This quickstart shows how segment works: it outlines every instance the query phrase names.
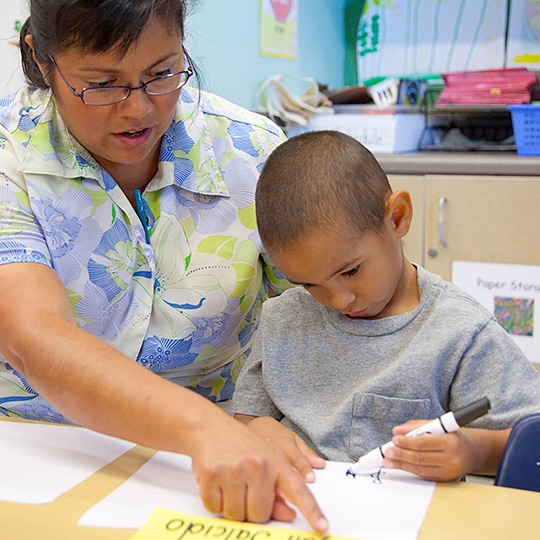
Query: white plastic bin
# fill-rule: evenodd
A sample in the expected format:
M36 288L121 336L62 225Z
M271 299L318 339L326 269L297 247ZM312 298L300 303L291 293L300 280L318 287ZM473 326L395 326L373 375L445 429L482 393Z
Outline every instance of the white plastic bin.
M376 112L376 109L369 109L369 112L353 113L344 113L313 115L307 127L308 130L337 130L348 134L364 144L371 152L385 154L413 152L418 150L425 127L425 119L423 114L415 113L390 113L386 111Z

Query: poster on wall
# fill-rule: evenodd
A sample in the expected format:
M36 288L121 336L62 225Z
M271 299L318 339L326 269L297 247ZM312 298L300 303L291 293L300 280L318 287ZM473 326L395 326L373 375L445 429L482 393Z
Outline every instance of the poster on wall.
M530 361L540 364L540 316L535 318L535 311L540 312L540 266L453 261L452 269L452 282L473 296L490 311L492 312L499 323L513 338Z
M366 0L364 11L360 18L357 39L357 59L359 82L376 77L403 77L461 71L503 68L505 58L505 36L507 16L507 0L385 0Z
M508 29L507 62L507 67L526 67L532 70L540 70L540 0L512 0L510 7L510 11Z
M266 56L277 57L295 61L297 52L298 0L261 0L260 7L260 54Z

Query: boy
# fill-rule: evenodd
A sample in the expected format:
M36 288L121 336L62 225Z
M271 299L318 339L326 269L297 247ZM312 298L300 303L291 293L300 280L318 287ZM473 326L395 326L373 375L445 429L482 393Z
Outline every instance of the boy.
M250 356L239 377L233 401L236 417L282 448L306 477L313 477L312 467L325 466L302 441L324 459L353 462L369 450L392 439L396 447L387 451L383 466L403 469L435 481L455 480L468 473L494 474L513 423L522 416L540 410L540 376L506 332L479 303L453 285L405 259L400 241L409 230L412 214L410 195L405 191L392 192L386 176L372 154L356 140L339 132L317 131L291 138L275 150L263 168L256 194L257 219L262 242L278 268L292 282L300 285L265 303L256 341ZM405 433L429 419L476 401L486 395L491 400L490 413L454 433L405 437Z

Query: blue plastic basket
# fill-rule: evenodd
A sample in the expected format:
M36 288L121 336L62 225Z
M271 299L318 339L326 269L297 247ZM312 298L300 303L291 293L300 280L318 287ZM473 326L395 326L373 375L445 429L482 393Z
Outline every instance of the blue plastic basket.
M540 105L524 104L526 105L509 105L508 107L511 111L513 129L518 155L535 156L540 156Z

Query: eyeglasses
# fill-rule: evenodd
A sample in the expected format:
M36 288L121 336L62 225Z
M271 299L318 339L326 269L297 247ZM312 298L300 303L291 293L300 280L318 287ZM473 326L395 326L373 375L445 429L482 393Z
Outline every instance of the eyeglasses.
M91 106L102 106L111 105L127 99L131 92L137 90L142 90L148 95L154 96L167 94L182 88L193 74L193 71L189 61L187 70L171 73L157 77L136 87L124 86L91 87L83 89L79 94L69 83L57 64L55 60L51 57L53 64L68 88L74 96L79 97L84 104Z

